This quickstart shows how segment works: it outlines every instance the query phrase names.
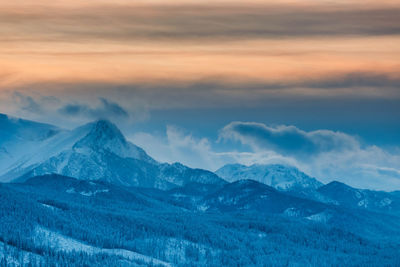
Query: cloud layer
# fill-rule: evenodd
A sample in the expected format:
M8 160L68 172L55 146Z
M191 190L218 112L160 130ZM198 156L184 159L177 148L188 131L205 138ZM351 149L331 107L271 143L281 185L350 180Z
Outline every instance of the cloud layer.
M294 155L311 156L326 152L335 151L353 150L359 148L359 142L353 137L343 133L326 130L321 130L306 132L294 126L288 126L282 125L274 127L267 126L261 123L241 122L233 122L225 126L221 131L221 137L224 139L231 139L239 141L244 144L250 145L255 151L260 150L272 150L285 155Z
M399 20L400 9L394 5L362 5L356 3L345 5L339 4L310 3L301 5L297 4L272 3L267 1L262 4L248 3L237 3L223 4L213 3L172 5L168 4L157 4L149 5L133 3L118 4L106 3L78 5L74 8L57 5L39 5L27 7L3 8L0 24L12 25L20 33L16 36L2 35L0 41L12 41L16 38L32 40L36 38L40 40L77 42L95 40L99 41L110 40L124 42L128 40L190 40L194 39L207 41L211 39L228 40L237 40L284 37L348 35L395 35L400 33Z
M106 82L123 84L160 82L171 86L176 81L190 82L202 80L209 82L216 78L227 80L233 83L240 81L251 83L275 82L293 85L293 81L315 79L336 75L345 75L351 73L366 73L365 77L348 77L340 83L334 81L328 85L335 87L348 85L354 88L366 83L370 88L378 79L391 79L390 74L399 72L400 8L394 2L338 1L321 2L309 1L253 1L249 2L229 1L200 2L186 1L163 3L159 1L149 3L133 1L91 1L83 3L76 1L29 1L2 3L0 14L0 54L2 58L0 65L0 86L32 85L36 83L55 82L81 83L86 82ZM377 70L381 73L369 83L368 74Z

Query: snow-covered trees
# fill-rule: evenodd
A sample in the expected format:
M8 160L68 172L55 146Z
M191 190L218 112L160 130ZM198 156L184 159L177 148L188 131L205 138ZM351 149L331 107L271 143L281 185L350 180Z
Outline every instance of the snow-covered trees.
M40 185L16 184L2 184L0 190L0 266L122 266L131 264L158 265L168 263L175 266L282 266L294 264L318 266L341 265L363 265L374 264L395 266L400 264L399 250L400 230L400 223L397 218L384 215L377 216L367 212L358 213L353 210L340 210L329 223L320 223L302 218L292 218L282 215L258 212L249 210L202 212L190 209L190 205L180 204L178 200L169 201L162 191L143 190L139 188L121 189L110 187L108 192L90 196L66 193L71 184L59 186L57 190ZM70 240L84 244L84 250L77 246L76 251L60 249L60 240ZM38 227L66 238L57 240L48 235L38 235ZM140 255L133 259L118 253L107 253L110 251L129 251ZM84 186L79 180L75 187Z

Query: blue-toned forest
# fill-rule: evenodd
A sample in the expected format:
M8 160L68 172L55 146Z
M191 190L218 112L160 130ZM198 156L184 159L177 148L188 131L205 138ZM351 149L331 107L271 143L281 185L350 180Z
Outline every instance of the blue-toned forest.
M212 211L202 211L193 206L188 208L188 197L199 203L231 188L215 188L199 193L189 187L178 190L163 191L154 189L124 188L103 183L81 181L61 176L48 175L34 178L22 184L1 184L0 189L1 204L0 228L2 266L18 265L27 266L85 266L134 266L138 265L205 266L363 266L396 266L400 264L399 246L400 234L400 222L396 216L326 205L321 208L330 213L331 219L327 222L315 221L306 217L283 214L268 208L266 204L259 203L260 207L248 208L239 207L235 208L211 204ZM276 205L296 205L304 200L288 196L293 203L277 202ZM241 186L241 190L254 190L254 186L264 187L252 182ZM131 257L120 251L132 251L144 256ZM301 203L307 211L313 209L315 203ZM79 193L96 192L100 192L89 197ZM233 191L234 197L239 198L242 191ZM258 200L244 200L252 206ZM272 190L271 194L281 194Z

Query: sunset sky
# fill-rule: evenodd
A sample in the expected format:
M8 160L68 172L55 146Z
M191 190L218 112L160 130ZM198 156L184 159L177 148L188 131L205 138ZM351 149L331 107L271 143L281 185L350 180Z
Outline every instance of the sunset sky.
M0 0L0 113L46 122L69 128L100 118L106 118L115 122L129 138L161 161L180 161L191 166L215 170L226 162L257 163L286 163L294 165L325 182L335 178L356 186L400 190L400 1L327 0L323 1L294 0L290 1L231 1L227 0L205 1L174 0L166 1L91 0L87 1Z

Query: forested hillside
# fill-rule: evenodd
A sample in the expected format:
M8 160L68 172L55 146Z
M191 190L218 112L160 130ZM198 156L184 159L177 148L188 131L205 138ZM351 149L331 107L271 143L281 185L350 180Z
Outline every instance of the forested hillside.
M218 190L209 188L197 191L190 185L180 190L163 191L159 190L117 186L101 182L81 181L63 176L50 175L33 178L22 184L0 184L0 242L1 262L3 266L44 266L81 266L85 265L110 266L289 266L296 263L305 266L336 266L344 264L352 266L383 265L394 266L399 265L400 220L394 216L321 204L312 212L314 202L305 200L297 209L316 213L312 215L296 211L290 207L300 200L256 182L229 184ZM257 192L265 196L265 190L286 201L279 204L288 206L273 211L269 207L253 206L258 200ZM222 192L226 192L224 204L231 195L230 203L235 203L235 198L250 189L254 191L246 201L246 195L239 197L248 204L226 209L215 203ZM187 205L188 199L192 201L192 206Z

